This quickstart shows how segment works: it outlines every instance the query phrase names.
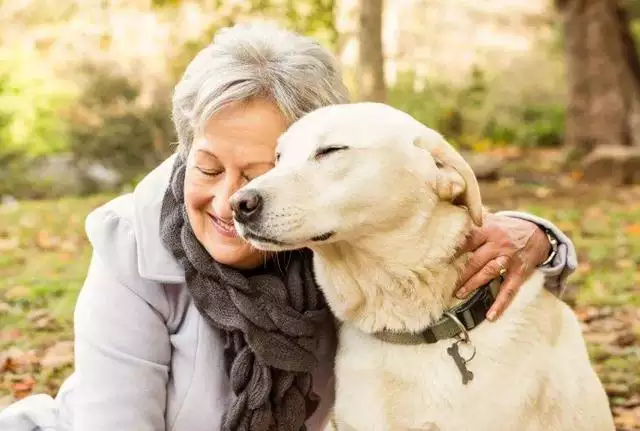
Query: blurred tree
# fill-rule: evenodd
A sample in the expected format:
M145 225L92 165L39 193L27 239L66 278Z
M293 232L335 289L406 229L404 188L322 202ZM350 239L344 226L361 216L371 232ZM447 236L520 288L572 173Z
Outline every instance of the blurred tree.
M325 46L335 52L337 48L338 38L338 33L335 23L335 14L336 0L253 0L242 2L227 0L207 0L217 12L217 18L200 39L188 41L182 48L178 57L172 63L172 76L177 80L196 53L206 46L220 28L231 26L247 17L271 19L278 22L287 28L296 32L313 37ZM183 0L153 0L156 7L174 6Z
M252 0L247 2L249 15L260 16L277 20L281 22L288 28L302 34L314 37L330 49L335 50L338 38L338 33L335 24L335 14L336 0ZM217 5L221 6L226 0L217 0Z
M386 98L386 88L384 74L384 61L382 43L382 30L383 0L360 0L359 21L358 32L359 56L357 68L356 72L357 76L357 98L361 100L384 102Z
M314 37L330 49L335 50L337 45L338 35L335 23L335 14L336 0L286 0L280 7L288 25L292 29L300 33ZM282 2L271 0L276 5ZM265 0L260 1L265 4Z
M585 155L594 149L605 145L640 146L640 62L630 27L629 13L640 14L640 0L621 1L615 0L555 0L555 4L563 18L569 94L565 134L566 143L577 151L578 158Z

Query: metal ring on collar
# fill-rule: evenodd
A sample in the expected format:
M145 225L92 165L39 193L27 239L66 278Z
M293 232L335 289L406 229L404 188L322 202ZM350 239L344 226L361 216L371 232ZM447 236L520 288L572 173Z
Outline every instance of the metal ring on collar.
M468 332L466 328L462 323L457 317L456 315L450 312L445 312L444 314L448 316L456 325L460 330L460 331L459 335L462 342L468 342L470 341L470 337Z

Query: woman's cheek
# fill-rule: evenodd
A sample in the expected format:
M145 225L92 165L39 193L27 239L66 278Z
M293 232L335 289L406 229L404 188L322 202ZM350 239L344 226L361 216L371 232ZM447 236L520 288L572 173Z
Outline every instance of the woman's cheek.
M185 177L185 185L184 189L185 197L185 202L188 207L201 208L208 205L213 197L213 186L199 177L197 174L188 173Z

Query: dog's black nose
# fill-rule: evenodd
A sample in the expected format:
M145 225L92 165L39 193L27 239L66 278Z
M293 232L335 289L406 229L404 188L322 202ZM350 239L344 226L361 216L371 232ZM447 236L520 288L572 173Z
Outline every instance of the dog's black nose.
M240 222L248 222L256 219L259 215L261 211L263 202L262 196L255 190L251 189L237 192L231 199L230 204L233 211L235 219Z

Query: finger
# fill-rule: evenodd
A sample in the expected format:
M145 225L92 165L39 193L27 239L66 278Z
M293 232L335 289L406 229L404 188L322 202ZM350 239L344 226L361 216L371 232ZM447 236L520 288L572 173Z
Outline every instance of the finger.
M461 253L472 252L476 250L486 243L487 239L487 235L480 229L475 228L469 233L464 244L461 248L459 252Z
M456 293L456 297L460 299L465 298L470 295L474 291L488 283L492 280L499 277L502 268L509 268L509 257L502 255L492 259L471 277Z
M490 321L494 321L498 319L509 305L519 290L526 277L525 276L525 266L517 264L506 275L497 297L494 303L488 312L487 317Z
M459 293L463 290L471 290L469 286L475 286L480 279L474 280L474 277L479 277L482 270L490 264L500 269L499 264L501 263L506 266L504 262L502 261L491 263L493 260L500 256L500 251L492 244L485 244L474 252L468 262L458 282L458 286L460 286ZM490 272L492 268L488 268L484 270ZM494 275L488 273L485 275ZM482 284L478 284L477 286L482 286Z

